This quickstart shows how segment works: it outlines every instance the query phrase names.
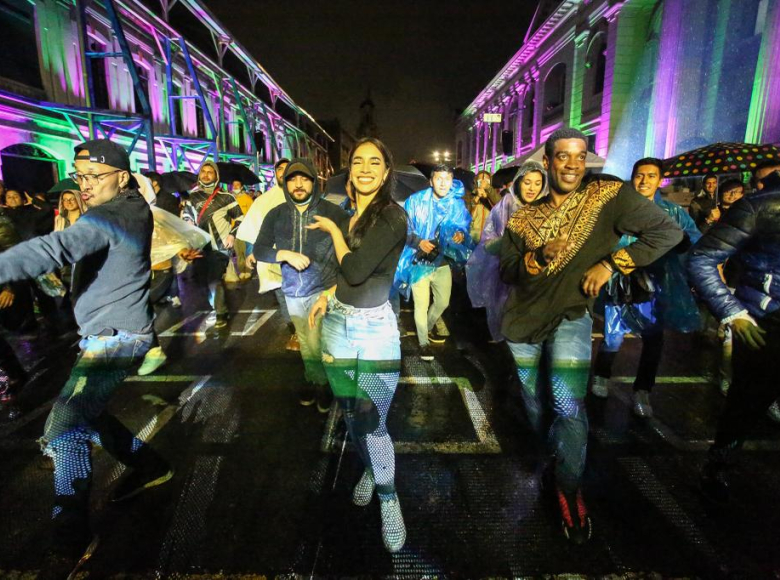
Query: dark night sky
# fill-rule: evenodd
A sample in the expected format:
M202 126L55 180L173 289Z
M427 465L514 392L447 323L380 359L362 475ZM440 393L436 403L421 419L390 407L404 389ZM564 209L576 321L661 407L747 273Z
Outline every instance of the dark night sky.
M455 109L464 109L519 48L537 3L532 0L473 1L393 0L380 2L289 0L282 2L251 0L206 0L210 9L254 56L293 99L317 119L339 118L347 130L354 134L359 118L359 106L370 86L376 109L376 118L381 136L391 148L398 163L406 163L412 156L422 161L435 149L453 148Z

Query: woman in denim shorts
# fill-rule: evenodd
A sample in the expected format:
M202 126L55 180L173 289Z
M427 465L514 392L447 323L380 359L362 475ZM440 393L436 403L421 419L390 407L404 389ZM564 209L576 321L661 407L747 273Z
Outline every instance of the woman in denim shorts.
M326 291L310 310L309 323L313 325L317 316L325 313L322 329L322 355L329 382L344 415L347 427L365 467L363 475L354 489L353 502L361 507L369 504L376 489L380 503L383 542L390 553L400 550L405 542L406 531L394 483L395 467L394 448L387 430L387 417L400 375L400 341L396 317L388 300L397 264L406 240L407 228L405 211L391 198L394 185L392 156L384 144L377 139L365 138L358 141L350 153L349 162L350 179L356 199L356 213L342 224L317 216L309 228L325 230L332 236L339 267L336 286Z

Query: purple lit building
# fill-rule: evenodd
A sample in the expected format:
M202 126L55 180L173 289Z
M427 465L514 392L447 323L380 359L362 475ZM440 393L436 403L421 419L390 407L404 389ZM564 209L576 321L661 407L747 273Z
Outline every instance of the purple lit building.
M272 163L281 156L311 156L324 179L330 171L326 148L333 139L288 95L199 0L0 0L0 151L0 175L11 186L38 192L47 189L70 169L75 144L91 137L111 137L130 149L134 169L166 171L177 169L195 171L206 156L245 164L270 179Z
M606 171L626 177L634 160L646 156L666 157L715 141L729 141L757 143L780 143L780 0L565 0L540 2L535 17L518 50L460 116L456 128L456 161L459 166L492 171L510 163L516 164L537 150L551 132L564 125L579 128L590 137L589 149L607 159ZM485 123L485 114L501 114L501 122Z

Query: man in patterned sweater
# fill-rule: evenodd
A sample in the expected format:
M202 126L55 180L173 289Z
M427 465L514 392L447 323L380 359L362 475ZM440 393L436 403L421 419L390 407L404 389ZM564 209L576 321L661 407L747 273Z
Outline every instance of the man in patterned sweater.
M502 242L500 266L502 281L513 286L505 307L502 329L515 359L525 405L533 428L540 434L546 432L552 461L545 470L545 490L555 489L560 508L564 535L575 543L583 543L591 537L591 521L581 495L580 483L585 464L588 424L584 402L590 368L592 319L590 313L595 298L615 270L628 274L637 267L652 263L682 240L682 231L666 213L636 192L631 185L609 176L594 176L584 182L587 137L580 132L572 129L560 129L552 134L545 144L544 164L549 176L550 195L524 206L510 218ZM612 251L623 233L637 237L635 242L616 252ZM543 424L546 409L544 403L551 405L552 423L547 430ZM539 367L543 353L548 361L544 381L540 378Z

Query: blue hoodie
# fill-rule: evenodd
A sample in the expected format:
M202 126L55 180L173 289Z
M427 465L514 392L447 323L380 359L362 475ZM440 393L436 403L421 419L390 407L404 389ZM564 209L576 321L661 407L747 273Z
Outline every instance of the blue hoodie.
M334 285L336 281L337 266L331 235L320 230L308 230L305 226L314 223L314 216L321 216L332 219L339 227L344 219L348 219L346 212L334 204L322 198L318 183L315 178L309 203L305 211L300 212L290 196L286 182L289 170L299 163L303 163L310 171L312 176L317 174L309 159L295 158L289 163L282 179L282 188L287 202L272 209L265 218L252 251L258 261L270 263L278 263L276 257L278 250L287 250L303 254L310 259L310 265L304 270L300 272L285 262L281 264L282 278L282 292L288 297L307 297Z

